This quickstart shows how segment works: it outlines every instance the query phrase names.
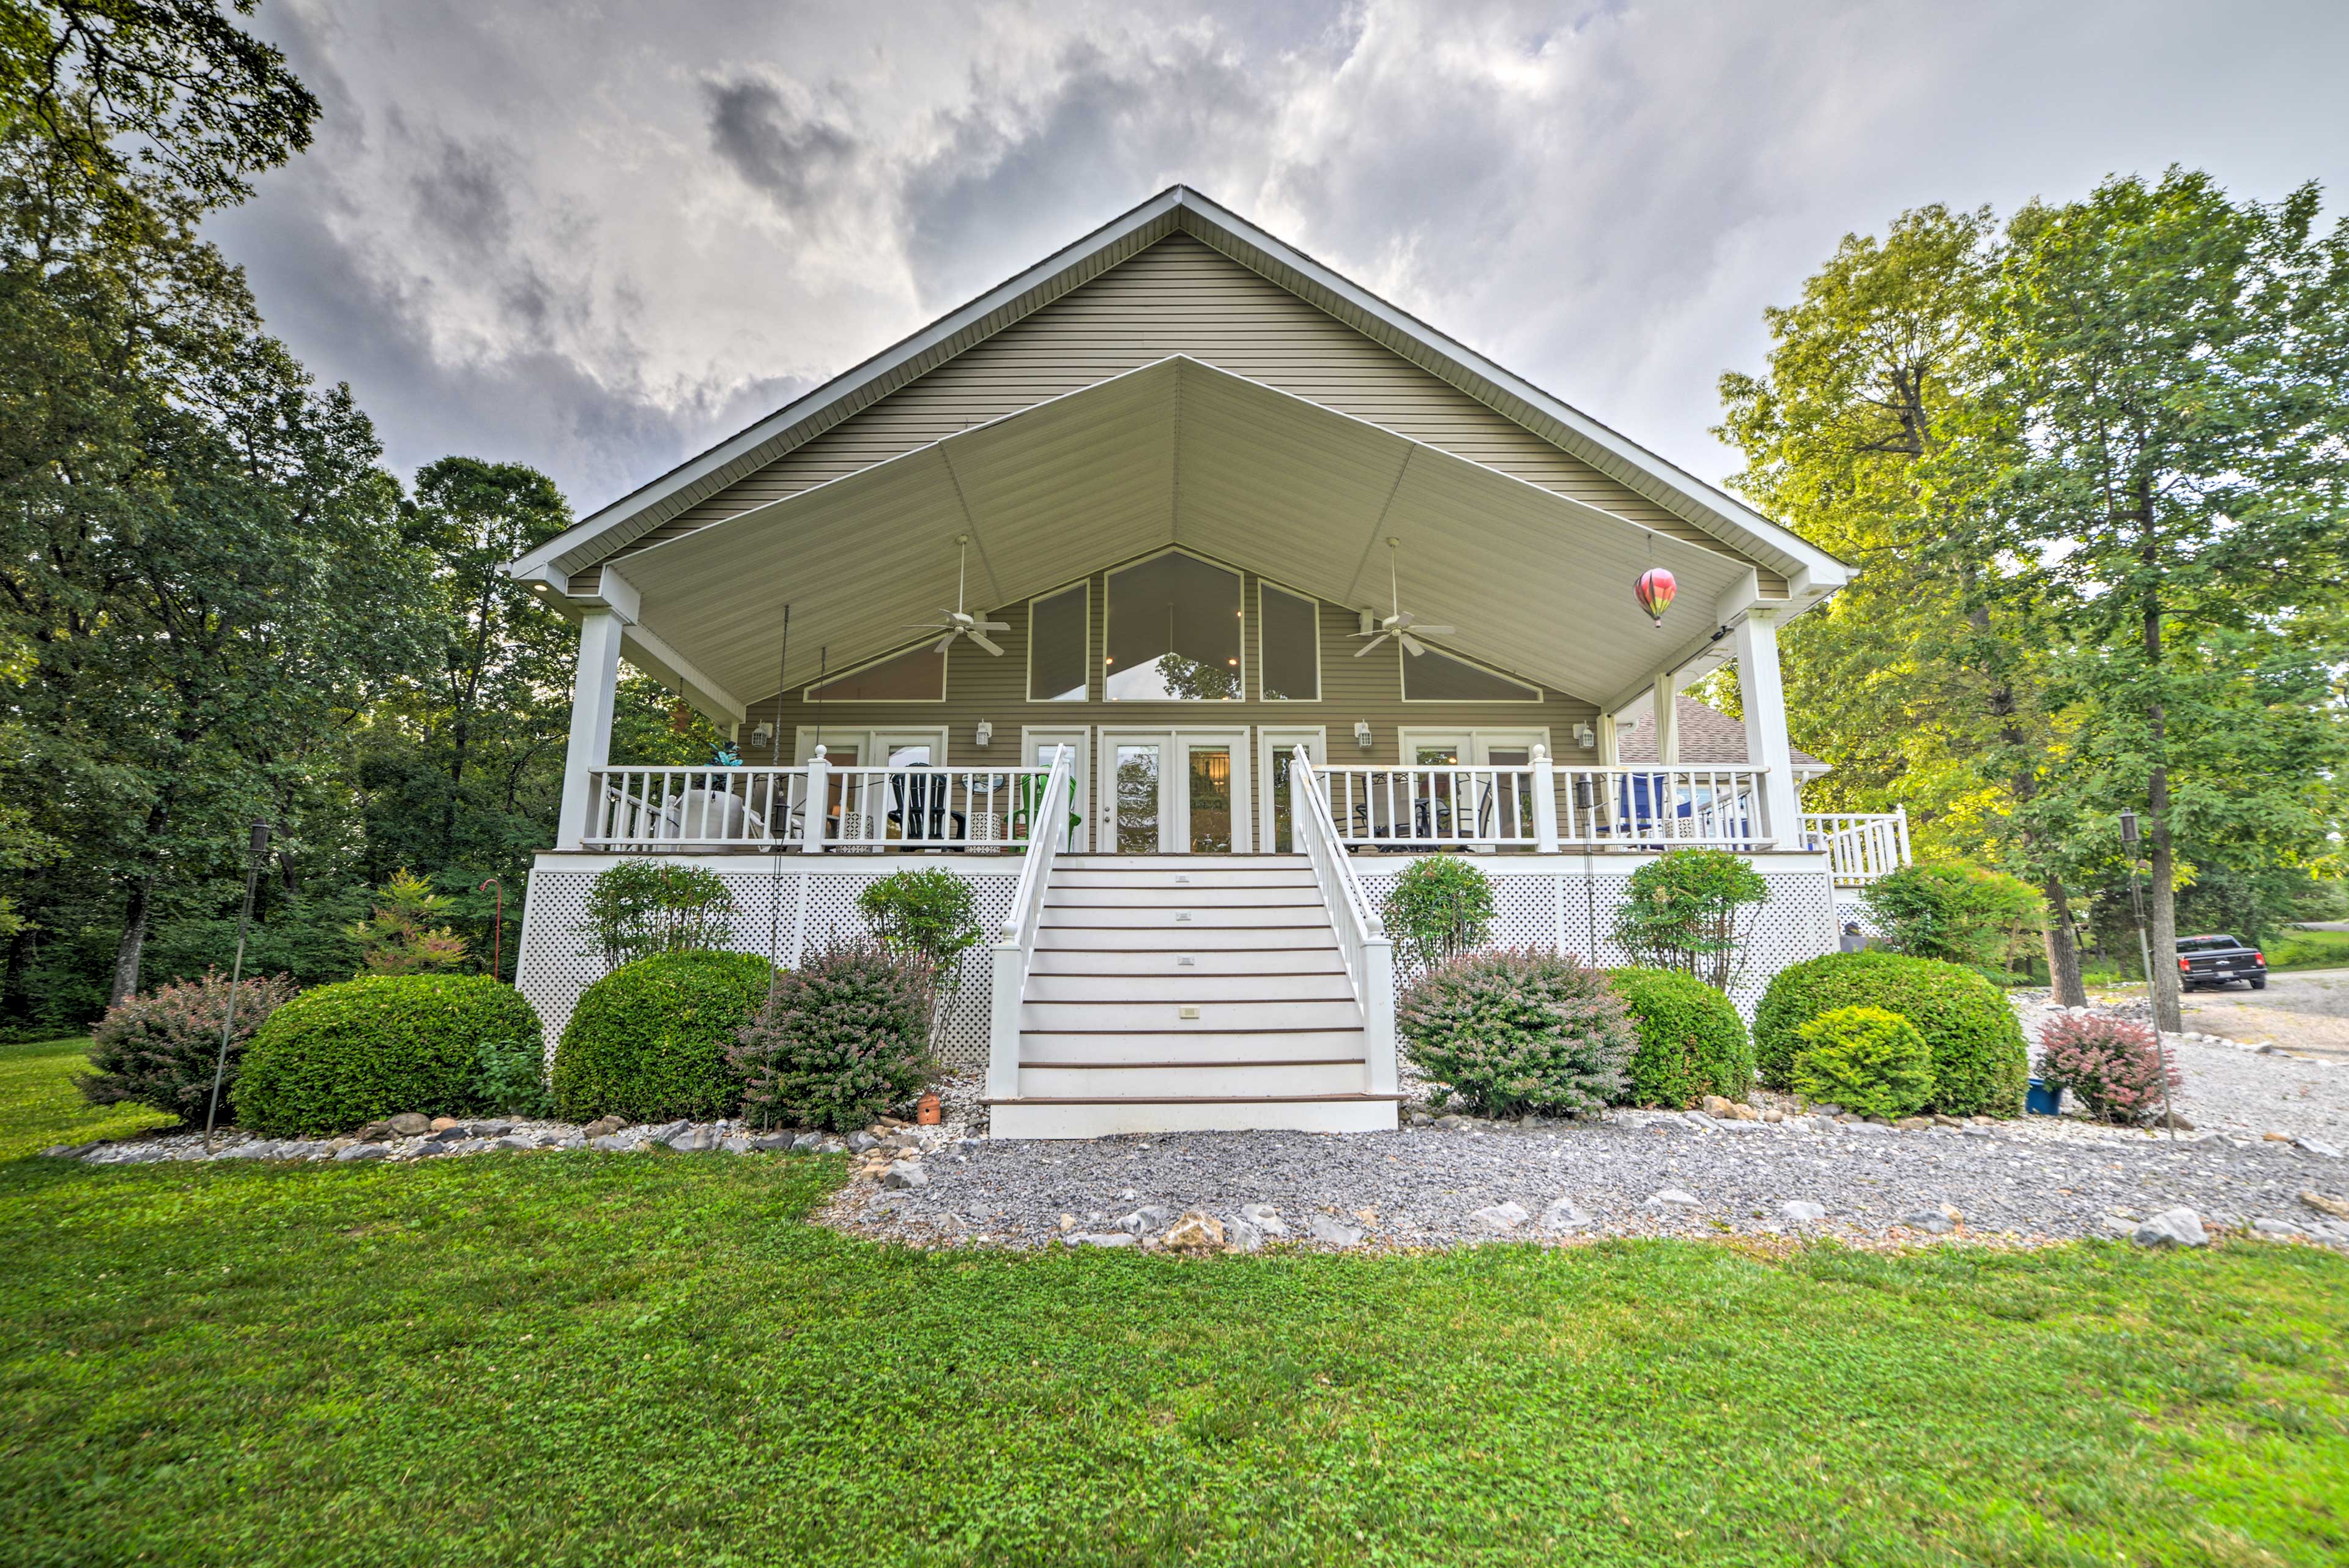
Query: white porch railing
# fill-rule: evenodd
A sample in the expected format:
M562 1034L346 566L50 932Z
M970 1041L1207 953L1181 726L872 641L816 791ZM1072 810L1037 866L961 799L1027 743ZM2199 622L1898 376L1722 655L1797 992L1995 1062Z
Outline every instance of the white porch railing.
M815 760L802 767L616 767L591 771L585 847L597 849L761 847L768 849L958 849L983 852L1025 849L1046 768L833 767L819 752ZM814 814L806 809L811 799L824 803Z
M1764 820L1763 769L1741 766L1617 767L1557 766L1539 748L1526 766L1328 766L1319 771L1323 796L1339 843L1404 848L1493 847L1554 852L1561 848L1651 848L1686 844L1744 848L1767 847L1777 840Z
M1826 852L1832 878L1837 886L1863 886L1910 864L1910 848L1905 806L1891 813L1806 814L1803 818L1806 846Z
M992 1100L1018 1096L1020 1014L1026 976L1034 956L1037 932L1056 856L1067 846L1071 804L1074 752L1067 746L1057 747L1036 795L1032 820L1041 828L1029 835L1013 902L991 953L991 1004L988 1096Z
M1307 856L1332 919L1346 971L1362 1010L1365 1030L1366 1094L1392 1096L1397 1090L1392 944L1378 913L1371 909L1357 880L1329 807L1329 782L1317 777L1315 766L1304 747L1296 750L1290 774L1291 817L1295 845Z

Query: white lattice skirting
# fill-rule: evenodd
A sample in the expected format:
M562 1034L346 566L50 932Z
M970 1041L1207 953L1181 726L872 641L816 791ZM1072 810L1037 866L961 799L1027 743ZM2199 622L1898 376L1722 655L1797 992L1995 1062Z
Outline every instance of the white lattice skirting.
M836 936L854 936L865 929L854 902L864 887L898 867L895 864L843 865L844 856L822 869L803 870L788 864L781 872L736 858L714 867L735 898L731 948L768 955L783 967L796 967L802 954ZM584 928L590 886L610 859L569 856L533 869L522 935L516 984L539 1012L551 1044L560 1036L581 993L606 971L600 952L592 952ZM967 966L948 1014L941 1053L957 1065L983 1066L987 1059L990 1010L988 970L983 950ZM971 882L981 924L989 933L999 929L1009 908L1017 882L1016 861L1010 870L951 868ZM915 864L934 867L940 862L926 858Z

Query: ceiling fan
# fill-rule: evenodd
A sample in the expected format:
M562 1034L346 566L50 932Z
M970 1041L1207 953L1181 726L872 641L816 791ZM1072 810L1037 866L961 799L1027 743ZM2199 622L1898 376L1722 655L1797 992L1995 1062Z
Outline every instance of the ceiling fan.
M967 556L968 535L959 535L956 541L961 551L957 577L957 607L951 611L941 609L942 622L910 625L906 628L944 632L932 650L944 655L958 637L966 637L992 656L1001 657L1005 650L987 636L988 632L1008 629L1009 623L983 619L963 608Z
M1404 650L1415 657L1427 651L1415 635L1449 636L1456 629L1449 625L1419 625L1414 615L1401 610L1395 572L1395 553L1399 547L1399 538L1389 537L1392 614L1375 623L1375 627L1351 635L1371 639L1354 656L1359 658L1371 651L1391 637L1397 639Z

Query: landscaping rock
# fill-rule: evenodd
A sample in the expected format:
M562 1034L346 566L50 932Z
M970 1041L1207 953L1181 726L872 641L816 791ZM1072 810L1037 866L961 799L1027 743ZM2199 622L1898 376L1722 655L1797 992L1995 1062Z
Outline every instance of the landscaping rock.
M1237 1253L1252 1253L1261 1249L1267 1239L1263 1229L1243 1218L1234 1217L1224 1220L1227 1251Z
M882 1179L885 1186L893 1189L917 1189L927 1185L929 1179L928 1173L917 1160L901 1160L889 1165Z
M2292 1140L2294 1147L2305 1152L2327 1158L2339 1159L2344 1158L2343 1151L2329 1142L2311 1137L2302 1136Z
M1949 1234L1956 1229L1956 1223L1945 1214L1938 1210L1922 1210L1904 1216L1899 1222L1902 1226L1931 1234Z
M626 1138L611 1134L603 1134L588 1139L588 1147L592 1149L603 1152L625 1152L636 1147L635 1140Z
M447 1127L437 1128L427 1135L427 1142L435 1145L455 1145L467 1139L470 1136L460 1125L452 1124Z
M1268 1238L1278 1239L1288 1234L1288 1228L1274 1206L1265 1203L1253 1203L1241 1206L1239 1212L1241 1220L1263 1231Z
M1138 1236L1163 1229L1174 1218L1174 1211L1162 1206L1146 1205L1115 1220L1114 1228L1128 1234Z
M386 1124L394 1135L404 1137L420 1136L433 1129L432 1119L415 1112L398 1113L387 1119Z
M1702 1206L1696 1197L1680 1189L1668 1188L1656 1192L1644 1201L1643 1207L1653 1209L1692 1209Z
M862 1153L877 1146L879 1140L867 1131L859 1130L852 1132L843 1140L850 1152Z
M510 1118L494 1118L472 1122L469 1127L474 1136L492 1138L502 1136L513 1130L516 1124Z
M1359 1244L1363 1240L1364 1231L1344 1224L1327 1215L1314 1212L1307 1220L1307 1233L1313 1241L1342 1248L1350 1248Z
M2209 1239L2198 1214L2193 1210L2181 1207L2167 1210L2138 1225L2132 1233L2132 1238L2139 1246L2153 1247L2182 1246L2197 1248L2209 1245Z
M582 1135L590 1140L619 1131L628 1125L626 1118L614 1115L607 1115L587 1124L581 1128Z
M388 1141L393 1135L388 1121L380 1119L367 1122L358 1128L353 1136L359 1143L371 1143Z
M438 1132L456 1127L460 1125L455 1118L444 1116L431 1119L429 1129Z
M664 1143L689 1127L692 1124L686 1120L676 1120L647 1130L641 1135L646 1144Z
M1186 1212L1169 1228L1162 1241L1168 1251L1195 1254L1220 1251L1225 1245L1226 1238L1222 1223L1203 1210L1193 1210Z
M1561 1197L1551 1201L1545 1210L1541 1220L1541 1229L1555 1233L1569 1232L1586 1229L1593 1225L1593 1218L1570 1198Z
M1488 1232L1504 1233L1516 1231L1530 1217L1527 1210L1513 1200L1471 1211L1471 1222Z
M2349 1220L2349 1199L2326 1194L2312 1189L2302 1189L2298 1195L2300 1201L2322 1213L2336 1219Z
M254 1140L222 1150L216 1158L241 1159L266 1159L278 1158L280 1144L272 1140Z
M351 1144L339 1151L334 1158L338 1161L357 1161L388 1158L391 1151L388 1144L378 1142L361 1142Z
M514 1151L537 1149L541 1145L539 1137L532 1134L510 1134L495 1139L492 1147L501 1150Z
M1825 1206L1814 1200L1787 1200L1780 1205L1780 1212L1785 1220L1797 1223L1816 1223L1826 1220L1827 1211Z
M664 1140L668 1147L682 1152L695 1152L705 1151L717 1147L719 1140L712 1128L706 1126L689 1126Z
M2306 1228L2293 1221L2267 1218L2261 1218L2253 1221L2251 1228L2254 1233L2267 1236L2288 1237L2302 1237L2309 1233Z
M788 1151L794 1147L797 1140L796 1135L787 1132L753 1135L747 1137L747 1149L751 1152L776 1152Z
M792 1147L797 1152L816 1152L825 1141L825 1135L819 1131L810 1130L798 1133L792 1139Z
M1105 1248L1133 1247L1138 1244L1137 1238L1128 1233L1113 1232L1081 1232L1070 1234L1063 1238L1065 1244L1071 1247L1084 1246Z

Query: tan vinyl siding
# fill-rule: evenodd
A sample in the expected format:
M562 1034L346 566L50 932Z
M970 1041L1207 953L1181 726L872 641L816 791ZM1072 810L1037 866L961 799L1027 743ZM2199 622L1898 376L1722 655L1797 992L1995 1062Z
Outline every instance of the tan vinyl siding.
M750 704L740 743L746 763L765 764L771 754L746 739L759 722L780 721L783 762L792 763L798 730L818 726L839 736L877 730L947 729L949 767L1019 766L1021 727L1048 728L1250 729L1253 759L1257 728L1324 727L1328 758L1335 763L1398 762L1401 730L1547 730L1550 750L1561 763L1596 764L1597 751L1575 749L1573 726L1597 721L1593 703L1546 687L1540 702L1452 704L1401 701L1399 655L1392 641L1359 659L1355 612L1319 602L1321 700L1315 701L1260 701L1256 576L1246 575L1246 701L1221 702L1100 701L1106 610L1105 573L1092 576L1088 653L1090 701L1026 701L1028 604L1022 603L991 612L1011 627L997 638L1006 652L999 659L959 642L949 656L947 701L935 703L807 704L797 688L781 702L771 697ZM1372 726L1373 750L1361 752L1350 733L1358 720ZM983 751L975 744L976 726L983 718L993 724L993 743Z
M635 541L630 552L920 448L959 431L1182 353L1743 560L1750 558L1198 240L1178 234L1164 239L1068 295L953 358L888 397ZM1762 568L1763 592L1783 595L1784 577Z

